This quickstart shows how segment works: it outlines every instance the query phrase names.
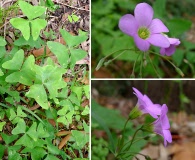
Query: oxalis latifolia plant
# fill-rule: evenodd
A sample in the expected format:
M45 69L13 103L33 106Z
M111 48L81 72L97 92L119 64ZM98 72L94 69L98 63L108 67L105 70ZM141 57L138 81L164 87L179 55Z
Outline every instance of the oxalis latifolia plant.
M149 155L145 155L137 152L135 152L133 148L138 144L135 144L141 140L148 140L152 135L153 134L157 134L163 137L164 139L164 144L165 148L167 146L167 142L170 143L172 142L172 138L169 128L170 130L170 125L169 120L167 116L168 108L165 103L162 105L158 104L154 104L147 95L143 95L140 91L135 88L133 88L134 93L138 99L136 106L133 108L129 114L128 118L125 123L120 138L119 136L116 144L114 138L111 133L111 132L102 120L98 118L98 115L95 115L92 111L92 116L101 126L106 132L108 136L109 140L109 147L108 147L111 153L113 153L115 159L117 160L121 160L132 159L134 156L137 160L138 158L135 156L139 155L143 156L146 160L150 160L150 159ZM127 134L126 134L128 123L145 114L146 114L150 116L150 117L154 119L153 122L143 124L135 130L133 135L131 139L127 138ZM144 137L137 136L138 132L143 132L148 134L144 134Z
M134 12L134 16L130 14L127 14L121 17L119 21L119 28L121 31L129 36L133 37L135 43L137 47L136 49L132 48L122 49L109 54L105 57L100 60L96 68L96 70L100 70L98 69L103 65L107 66L108 65L114 60L118 57L120 56L127 51L133 51L138 54L137 59L135 60L131 76L129 77L135 77L135 75L134 71L137 61L140 60L140 77L142 77L143 66L146 66L148 62L147 63L147 58L148 58L152 66L155 71L156 75L160 78L160 76L156 69L156 68L152 62L152 61L149 54L151 53L157 55L162 58L168 61L182 77L184 76L183 72L166 57L166 56L170 56L174 54L176 47L180 44L180 40L176 38L172 38L168 37L165 33L169 32L169 29L165 26L161 20L156 18L154 20L153 17L154 12L152 7L146 3L139 3L135 8ZM157 46L155 47L160 47L160 54L157 53L150 50L149 51L150 45ZM106 58L118 52L120 52L116 57L110 60L106 61ZM131 56L130 53L129 56Z
M84 154L89 152L88 142L89 144L89 105L83 107L81 103L85 100L89 100L89 86L77 80L77 73L73 70L77 61L83 59L87 54L87 52L79 48L79 45L88 38L87 33L80 31L78 36L74 36L65 30L60 28L60 33L67 45L52 41L44 42L40 37L40 32L47 26L47 21L39 17L45 17L47 8L43 6L34 6L24 1L18 1L19 7L27 18L13 18L9 21L13 27L21 31L21 35L19 34L18 38L13 44L12 50L8 52L6 49L7 41L2 37L0 37L0 131L0 135L2 142L0 145L0 160L6 157L10 160L25 160L29 159L36 160L40 159L49 160L67 159L86 160L87 158ZM26 55L25 52L29 52L33 47L42 48L41 44L47 46L58 60L56 62L45 53L39 57L35 57L31 54ZM68 82L64 81L64 76L68 71L74 77L72 81ZM87 74L87 69L83 66L82 72L84 78ZM78 155L74 154L77 150Z

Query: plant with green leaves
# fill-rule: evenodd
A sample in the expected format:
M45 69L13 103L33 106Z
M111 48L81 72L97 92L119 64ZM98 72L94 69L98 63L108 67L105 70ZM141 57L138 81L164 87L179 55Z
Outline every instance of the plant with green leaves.
M86 57L87 52L79 48L79 45L88 38L87 33L80 31L78 36L74 36L62 29L60 31L67 45L51 41L45 42L40 36L40 31L46 27L47 21L41 18L45 13L47 8L42 6L34 6L24 1L18 1L19 7L27 18L13 18L9 21L13 27L20 30L23 36L19 36L13 43L13 45L9 51L5 48L9 45L3 37L0 37L0 127L2 142L0 145L0 160L4 158L6 152L9 160L25 160L30 159L34 160L41 159L47 160L70 159L84 160L88 159L89 146L89 112L90 110L88 105L82 106L83 100L89 100L89 86L81 82L82 80L77 81L78 73L82 71L83 75L79 78L84 78L88 73L86 65L82 65L80 69L76 73L74 69L76 62ZM40 57L36 57L30 53L34 47L40 49L43 45L46 49L46 44L57 59L57 62L44 52ZM67 135L60 135L59 133L64 130L69 132L67 143L60 148L60 144ZM74 77L71 81L67 83L64 78L69 77ZM79 155L74 154L75 150L79 152ZM54 32L51 36L55 36ZM53 39L55 37L47 37Z
M41 30L45 28L47 24L46 20L37 17L43 16L42 15L46 12L46 8L42 6L33 6L30 4L24 1L19 1L19 6L22 11L24 14L29 19L19 18L12 18L10 21L10 22L13 26L15 28L20 30L25 40L29 40L30 36L31 34L32 36L34 41L38 39Z

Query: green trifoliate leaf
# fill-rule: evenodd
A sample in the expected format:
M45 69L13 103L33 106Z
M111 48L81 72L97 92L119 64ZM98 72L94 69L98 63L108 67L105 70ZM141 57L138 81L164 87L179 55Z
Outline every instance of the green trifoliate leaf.
M30 89L26 94L27 98L28 97L34 98L39 105L44 109L48 109L49 107L48 103L47 96L46 92L43 86L44 85L39 84L35 84L31 86Z
M16 145L20 145L31 148L32 149L34 144L32 143L32 139L26 134L25 134L14 144Z
M31 26L32 36L34 41L38 39L39 35L41 30L45 28L47 24L46 20L42 19L36 19L31 21Z
M25 40L28 40L30 37L30 30L29 21L22 18L12 18L10 21L10 22L13 26L14 28L19 29L22 33L23 36Z
M89 107L87 105L81 114L82 115L88 115L90 110L89 111Z
M7 145L9 144L18 138L18 135L13 135L9 136L4 133L1 133L1 135L3 139Z
M58 61L63 68L67 68L67 67L69 63L69 57L68 48L60 43L56 42L49 41L48 43L47 41L47 45L51 51L51 52L55 54L58 60Z
M27 116L22 110L20 106L18 106L17 109L17 116L22 117L27 117Z
M78 60L80 60L86 57L87 53L87 52L81 49L71 49L70 51L71 55L70 68L73 68Z
M89 142L89 135L83 132L75 130L72 130L71 132L73 137L75 140L75 142L78 148L81 149L82 149L87 142Z
M29 136L30 137L35 141L37 141L38 137L38 135L36 131L37 125L37 123L35 122L33 122L32 126L31 126L27 132L26 132Z
M45 7L41 6L33 6L30 4L24 1L19 1L19 5L23 13L27 16L29 20L31 20L35 18L40 16L45 13L46 9Z
M20 119L18 122L17 126L12 130L12 134L15 135L22 133L25 133L26 131L26 125L23 119Z
M86 40L87 40L88 36L87 38L87 33L85 32L79 31L79 35L78 36L74 36L72 35L68 32L66 30L60 29L60 32L63 38L69 47L71 47L78 46L78 45Z
M2 66L3 68L13 70L19 70L21 67L23 62L24 56L24 51L21 49L15 53L12 59L3 63Z

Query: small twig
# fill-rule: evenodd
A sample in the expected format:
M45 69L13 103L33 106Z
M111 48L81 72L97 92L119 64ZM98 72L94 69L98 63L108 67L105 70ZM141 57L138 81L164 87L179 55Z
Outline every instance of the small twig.
M82 8L75 7L70 5L59 2L58 2L54 0L55 3L59 4L72 8L79 10L88 11L89 13L89 10Z

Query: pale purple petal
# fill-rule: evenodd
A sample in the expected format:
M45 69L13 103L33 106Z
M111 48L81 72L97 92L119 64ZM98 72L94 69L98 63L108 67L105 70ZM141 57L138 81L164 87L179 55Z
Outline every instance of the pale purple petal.
M141 39L137 34L134 38L135 43L138 48L142 51L148 51L150 46L150 43L146 40Z
M168 39L170 43L171 44L175 45L179 45L180 43L179 39L175 38L168 38Z
M160 50L160 54L163 55L167 54L165 52L165 48L161 48Z
M171 134L169 130L163 130L164 139L164 145L166 146L167 144L167 142L165 142L166 141L168 141L170 144L172 142L172 138Z
M165 32L169 32L168 28L166 27L160 19L153 19L149 27L149 29L151 33L152 34Z
M135 18L137 21L139 26L145 26L145 27L149 26L152 20L153 16L153 8L149 5L146 3L139 3L136 7L134 11Z
M130 14L125 14L127 15L122 16L119 21L119 27L121 31L128 35L133 36L135 36L133 35L137 32L138 26L137 21L136 21L134 16Z
M171 56L173 53L174 55L174 53L176 49L174 45L170 45L170 47L166 48L165 47L165 52L167 56Z
M149 42L153 45L158 47L167 48L170 46L170 42L168 40L164 35L160 34L153 34L146 40Z
M132 87L134 91L134 94L139 98L143 98L143 94L138 90L136 88Z
M163 136L162 127L161 122L159 117L153 124L154 126L154 132L162 136Z
M154 104L156 105L153 104L148 108L149 112L153 113L153 115L156 115L152 117L157 118L158 118L158 116L156 116L161 114L161 107L159 107L159 105Z

